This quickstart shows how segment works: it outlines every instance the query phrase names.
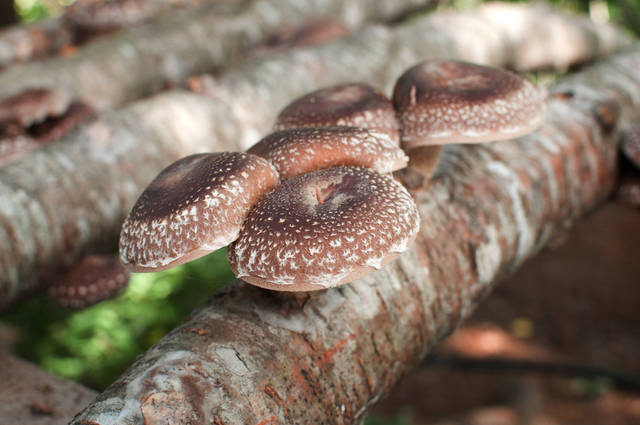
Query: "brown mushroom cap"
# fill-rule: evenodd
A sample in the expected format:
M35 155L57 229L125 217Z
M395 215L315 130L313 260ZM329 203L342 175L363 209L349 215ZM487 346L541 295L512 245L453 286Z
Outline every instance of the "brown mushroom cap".
M542 124L547 110L544 92L526 80L508 71L462 62L444 60L423 62L407 70L396 83L393 99L402 124L402 141L407 149L418 146L454 143L479 143L514 138L531 132Z
M250 213L237 240L229 246L228 255L231 267L238 277L258 286L270 289L286 291L305 291L323 289L347 283L381 267L407 248L419 230L419 215L415 203L404 187L388 175L382 175L370 169L357 167L335 167L303 174L285 181L259 202Z
M274 165L283 180L314 170L342 165L352 165L372 168L381 173L389 173L406 166L408 158L400 148L384 134L377 131L363 128L339 126L335 127L307 128L288 129L275 132L267 136L251 148L247 152L264 158Z
M360 83L349 83L329 87L312 92L293 101L281 111L274 126L275 131L290 128L305 127L350 126L374 129L389 136L392 141L399 143L399 125L393 105L385 95L368 85Z
M67 109L71 101L70 97L64 93L56 90L41 88L34 88L25 90L17 94L1 100L0 103L0 122L15 122L25 127L45 120L47 117L59 115Z
M244 220L251 208L261 196L272 189L279 181L278 174L271 164L262 158L244 153L225 152L221 153L195 154L178 160L162 171L145 190L137 201L123 225L120 241L120 259L130 270L138 272L149 272L167 269L193 260L227 245L236 238Z
M129 273L116 257L103 255L92 255L86 257L76 264L68 271L58 277L54 285L49 290L50 295L56 299L57 303L63 307L75 309L85 308L107 299L113 298L127 286L130 277Z

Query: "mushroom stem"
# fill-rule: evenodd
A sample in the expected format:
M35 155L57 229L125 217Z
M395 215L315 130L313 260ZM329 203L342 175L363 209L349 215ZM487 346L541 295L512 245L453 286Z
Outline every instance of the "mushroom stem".
M322 192L320 188L318 186L316 189L316 197L319 204L322 204L324 201L324 197Z
M411 149L408 153L409 157L409 162L408 166L422 175L425 179L425 186L428 186L428 182L437 167L442 149L442 145L435 145L433 146L422 146Z

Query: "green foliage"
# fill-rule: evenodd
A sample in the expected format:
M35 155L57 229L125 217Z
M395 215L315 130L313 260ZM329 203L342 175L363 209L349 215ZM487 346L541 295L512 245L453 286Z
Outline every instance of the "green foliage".
M399 409L399 412L393 417L389 417L371 416L367 417L365 421L365 425L411 425L413 422L412 418L413 416L409 410L405 409Z
M233 276L226 260L225 250L221 250L199 260L164 272L145 274L134 274L127 290L117 298L75 313L58 308L49 297L44 295L29 300L15 307L3 319L18 328L20 337L15 348L18 354L39 364L48 371L97 389L102 389L111 383L133 360L181 322L195 308L201 305L228 282Z
M29 23L37 21L45 18L50 16L50 9L47 4L39 1L27 1L15 0L16 11L22 22Z

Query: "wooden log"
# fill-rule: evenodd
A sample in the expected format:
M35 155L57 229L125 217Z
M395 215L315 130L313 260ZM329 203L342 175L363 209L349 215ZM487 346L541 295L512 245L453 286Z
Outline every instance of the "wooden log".
M421 231L413 248L387 267L349 285L311 294L303 306L286 294L269 292L238 282L191 317L143 355L121 377L73 420L72 424L212 423L217 424L263 423L336 424L359 423L373 403L391 389L394 383L474 310L499 279L512 272L549 242L557 231L562 231L608 196L616 179L619 128L623 128L627 119L636 119L640 102L640 54L639 48L574 76L553 89L548 119L536 133L515 140L478 146L455 145L445 148L438 174L428 190L421 189L413 193L421 214Z
M0 349L0 383L0 424L64 425L71 420L74 413L95 398L96 394L94 391L45 372L34 365L14 357Z
M48 19L34 24L24 25L17 25L4 28L0 31L0 68L4 68L14 63L26 62L35 57L42 56L56 51L72 41L72 35L68 28L66 28L62 19Z
M26 62L37 58L64 52L71 54L79 42L98 33L137 24L146 20L157 18L177 9L197 6L205 3L214 1L226 7L236 0L125 0L114 1L106 0L81 0L74 3L72 7L66 9L63 16L47 19L26 25L18 24L0 30L0 68L4 68L14 63ZM11 2L4 2L8 5L12 6Z

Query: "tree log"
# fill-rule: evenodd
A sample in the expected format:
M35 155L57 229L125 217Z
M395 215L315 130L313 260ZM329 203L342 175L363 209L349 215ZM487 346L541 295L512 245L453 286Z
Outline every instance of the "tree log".
M141 357L121 377L73 420L72 424L140 424L163 423L266 424L270 423L331 424L359 423L371 405L391 389L393 384L465 318L498 281L543 247L557 231L565 229L609 195L616 178L619 128L628 118L637 120L640 102L640 48L581 73L554 88L547 121L537 132L519 139L480 146L456 145L445 148L439 172L429 188L413 192L421 213L421 231L413 248L387 267L349 285L311 294L302 307L288 295L266 291L239 282L213 300Z
M56 51L71 42L72 36L71 32L66 28L62 19L48 19L37 23L26 25L17 25L4 28L0 31L0 69L17 62L25 62L35 57L48 54Z
M105 37L88 44L71 57L61 57L12 66L0 75L0 99L34 87L54 88L61 91L100 110L113 107L139 98L161 89L168 83L179 83L193 73L209 71L222 67L243 57L249 48L285 26L301 26L308 20L329 16L342 21L350 28L355 28L370 20L390 18L413 6L428 4L429 0L398 0L391 2L379 0L317 0L301 2L294 0L249 0L244 2L231 2L178 11L164 19L121 31L111 37Z
M219 0L128 0L136 4L123 9L136 9L125 16L117 16L113 9L119 6L115 2L100 0L100 4L96 1L88 0L75 2L71 10L74 16L70 19L65 15L40 21L26 25L15 25L0 30L0 68L4 68L16 62L26 62L35 58L56 53L65 46L78 42L79 32L86 33L92 31L91 24L105 15L105 9L112 8L106 13L112 18L119 19L120 27L132 25L141 21L159 17L175 9L195 6L208 2L215 2L222 3L226 7L232 2L241 0L227 0L223 2ZM13 2L8 1L1 3L9 5L13 12ZM94 28L94 32L98 32L100 28Z
M72 415L96 397L96 392L79 385L49 374L31 364L16 358L0 350L0 362L2 366L0 373L0 424L64 425L72 419Z
M34 288L53 272L104 245L114 247L124 217L142 190L161 169L178 158L195 152L245 149L266 134L278 110L292 99L320 86L355 80L366 81L389 91L398 75L417 61L431 57L452 57L499 66L511 64L519 66L514 53L522 42L549 48L550 55L523 62L530 64L565 63L562 57L553 57L552 52L565 52L552 47L564 40L554 38L553 34L574 34L574 51L583 51L572 59L586 60L618 48L626 38L610 28L598 28L584 20L578 21L545 8L517 5L494 4L483 7L474 13L450 13L436 14L393 29L380 26L370 27L347 38L318 48L293 51L273 58L236 67L215 82L213 99L173 90L114 112L106 113L92 123L0 170L0 269L0 310ZM505 13L531 25L522 27L529 37L507 37Z

